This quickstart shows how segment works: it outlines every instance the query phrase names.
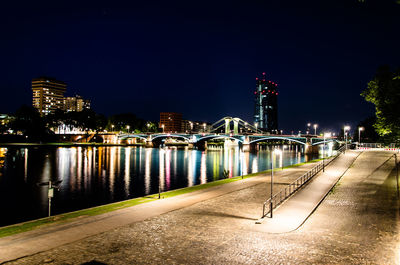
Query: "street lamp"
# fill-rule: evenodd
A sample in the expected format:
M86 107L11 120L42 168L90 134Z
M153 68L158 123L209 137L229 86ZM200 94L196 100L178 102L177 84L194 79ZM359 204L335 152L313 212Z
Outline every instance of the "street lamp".
M203 124L204 128L204 132L206 132L206 123Z
M273 149L275 150L271 150L271 177L270 194L270 205L271 219L273 216L273 178L274 166L273 164L275 153L280 154L282 154L282 151L278 149Z
M314 129L314 135L317 135L316 130L318 126L318 124L315 124L313 125Z
M164 134L164 131L165 125L163 124L161 126Z
M114 131L114 125L113 124L111 125L112 131Z
M257 124L257 122L255 123L256 133L257 133L258 122Z
M129 135L129 131L130 127L128 124L127 127L126 126L128 133Z
M364 131L364 127L359 127L358 130L359 136L358 134L359 138L358 136L359 147L361 144L361 137L360 139L361 133L360 135L361 131Z
M350 126L344 126L343 131L344 129L345 139L345 150L347 150L347 131L351 130L350 129Z
M329 132L325 132L323 136L324 137L323 140L324 141L323 146L323 171L324 173L325 165L324 163L325 157L326 142L325 144L326 137L327 138L331 137L332 134Z

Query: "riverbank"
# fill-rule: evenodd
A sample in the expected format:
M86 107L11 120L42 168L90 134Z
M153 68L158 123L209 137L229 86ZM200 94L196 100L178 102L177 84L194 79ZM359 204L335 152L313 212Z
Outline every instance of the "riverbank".
M0 227L0 238L28 231L47 225L53 225L67 222L75 218L78 218L90 216L94 216L121 209L153 201L159 199L159 193L146 196L127 200L94 207L44 218L34 220L2 227ZM190 187L178 189L160 193L160 197L163 199L168 198L210 188L232 182L269 173L271 170L264 171L237 177L224 179ZM288 166L281 168L274 169L274 173L282 170L315 163L322 159L316 159L311 161Z

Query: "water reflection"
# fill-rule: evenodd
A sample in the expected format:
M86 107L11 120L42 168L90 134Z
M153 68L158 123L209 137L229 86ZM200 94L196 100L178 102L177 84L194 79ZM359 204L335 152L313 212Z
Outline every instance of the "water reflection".
M0 220L0 225L46 216L47 212L47 187L38 187L35 183L61 180L60 191L56 192L52 210L55 214L84 208L116 201L157 193L159 188L163 191L201 184L224 178L224 170L229 173L227 178L254 173L270 168L271 162L270 152L274 147L261 148L257 153L242 152L239 148L229 148L204 151L172 148L159 149L136 147L77 147L39 148L0 148L0 199L10 204L0 204L0 211L4 212L6 217ZM281 156L277 155L273 167L281 167L302 162L308 159L303 153L304 149L296 145L279 147L283 151ZM326 157L332 154L331 146L327 146L325 153ZM32 211L24 209L29 206ZM320 155L324 154L321 147Z

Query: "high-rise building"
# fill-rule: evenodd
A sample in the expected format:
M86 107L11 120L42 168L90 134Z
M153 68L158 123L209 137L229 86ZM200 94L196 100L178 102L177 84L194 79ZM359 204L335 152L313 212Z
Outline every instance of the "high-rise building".
M160 115L160 121L159 128L162 128L163 132L173 132L173 133L182 131L182 115L181 113L167 112L161 112Z
M46 115L53 113L57 109L64 109L64 94L66 91L67 86L64 82L56 80L52 78L44 77L40 77L38 78L32 79L33 102L33 106L38 110L41 116Z
M84 99L81 96L77 95L74 97L65 97L64 104L64 108L66 112L76 111L77 112L83 111L85 109L90 109L90 100Z
M264 72L261 77L256 77L256 89L254 93L255 95L255 111L254 118L255 126L260 129L272 132L278 129L278 114L277 99L278 93L277 88L277 84L273 82L266 79L265 73Z

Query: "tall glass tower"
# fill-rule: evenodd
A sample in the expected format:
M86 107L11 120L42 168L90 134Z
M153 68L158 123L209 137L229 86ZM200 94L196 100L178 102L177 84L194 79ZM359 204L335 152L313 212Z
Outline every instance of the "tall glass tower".
M278 94L277 89L277 84L273 82L266 79L265 73L263 73L261 77L256 77L256 89L254 93L255 95L255 107L254 122L256 127L263 130L273 133L278 129L278 117L277 98Z

